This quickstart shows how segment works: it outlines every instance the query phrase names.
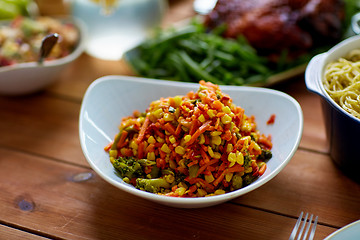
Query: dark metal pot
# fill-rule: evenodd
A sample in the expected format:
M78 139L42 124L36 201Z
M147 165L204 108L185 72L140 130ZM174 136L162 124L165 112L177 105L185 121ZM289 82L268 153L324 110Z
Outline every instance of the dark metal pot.
M347 112L332 99L325 90L322 82L324 75L324 71L327 64L336 60L344 56L353 49L360 48L360 36L356 35L349 38L336 45L327 52L315 56L309 63L305 72L305 82L308 90L321 96L322 100L322 107L323 111L327 137L330 148L330 156L334 162L347 176L360 183L360 120Z

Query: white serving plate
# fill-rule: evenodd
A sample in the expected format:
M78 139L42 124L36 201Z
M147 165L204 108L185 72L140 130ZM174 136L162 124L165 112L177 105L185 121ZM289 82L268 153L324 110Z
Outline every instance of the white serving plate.
M151 102L160 98L178 95L184 95L190 91L198 91L199 84L140 78L124 76L106 76L96 80L90 85L85 94L82 102L79 120L79 133L82 150L89 164L103 179L122 190L143 198L169 206L185 208L195 208L211 206L231 200L258 188L276 176L288 163L296 151L301 139L303 128L303 117L301 108L297 101L288 95L282 92L265 88L232 86L220 86L222 91L229 94L235 104L245 109L245 114L255 116L260 131L266 135L271 134L273 145L273 157L267 163L267 169L264 175L248 186L232 192L221 195L202 198L177 198L158 195L139 190L123 182L121 178L117 175L109 160L108 154L104 151L104 147L111 142L118 131L118 127L122 118L132 114L134 110L144 111ZM272 114L276 114L276 119L274 125L267 125L267 121Z
M336 231L324 239L325 240L359 240L360 238L360 220L354 222L349 224L342 228Z

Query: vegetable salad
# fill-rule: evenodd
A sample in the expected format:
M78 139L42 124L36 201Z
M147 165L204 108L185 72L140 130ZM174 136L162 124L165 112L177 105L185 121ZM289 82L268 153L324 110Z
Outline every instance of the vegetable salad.
M54 47L47 58L47 60L62 58L70 54L75 49L80 37L79 32L73 24L63 23L56 19L48 17L38 17L37 19L33 19L25 17L17 17L16 19L12 20L10 24L0 26L0 67L3 66L12 65L18 63L33 62L38 60L42 41L44 37L52 33L58 33L60 37L58 42Z
M197 92L190 91L187 95L164 98L151 102L149 108L143 113L136 111L130 116L123 118L119 127L119 132L112 143L104 148L109 154L111 163L125 182L145 191L168 196L179 197L201 197L222 194L239 189L249 184L266 171L266 161L272 157L271 149L272 144L270 135L266 136L258 131L255 116L247 116L243 108L235 105L229 96L221 91L218 85L200 80L200 86Z

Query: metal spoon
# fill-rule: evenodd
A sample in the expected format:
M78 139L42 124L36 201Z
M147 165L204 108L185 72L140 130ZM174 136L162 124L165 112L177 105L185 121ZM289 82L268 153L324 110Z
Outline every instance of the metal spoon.
M45 36L42 42L40 51L40 55L38 61L39 64L42 64L44 60L49 54L54 46L57 42L59 37L59 34L56 33Z
M217 2L217 0L195 0L193 4L194 11L202 15L206 15L206 14L210 13L215 6Z

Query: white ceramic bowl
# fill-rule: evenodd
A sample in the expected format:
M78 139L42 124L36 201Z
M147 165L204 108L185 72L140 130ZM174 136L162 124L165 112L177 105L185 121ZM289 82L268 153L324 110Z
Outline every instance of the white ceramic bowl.
M263 175L250 185L235 191L221 195L202 198L177 198L158 195L139 190L128 184L124 183L116 173L109 159L108 153L104 152L104 147L113 140L114 135L118 133L118 126L122 118L132 114L134 110L145 111L151 102L160 98L187 94L190 90L197 91L200 85L196 84L122 76L107 76L95 80L86 91L81 108L79 122L79 133L82 150L89 164L103 179L122 190L143 198L173 207L190 208L205 207L225 202L247 193L263 185L277 175L288 163L297 149L302 135L303 125L303 117L301 108L296 100L284 93L265 88L230 86L220 86L221 90L230 95L236 105L244 108L247 115L255 115L259 130L266 135L271 134L273 145L273 156L267 163L268 168ZM273 125L265 124L271 115L276 113L276 119Z
M84 50L85 34L86 30L84 25L81 21L74 18L66 17L56 17L64 23L71 23L75 25L79 31L80 35L79 43L71 54L59 59L48 61L44 61L42 65L41 65L36 62L29 62L0 67L0 95L20 95L29 94L43 89L55 81L60 73L72 62L80 56ZM1 24L7 24L8 21L1 21Z

